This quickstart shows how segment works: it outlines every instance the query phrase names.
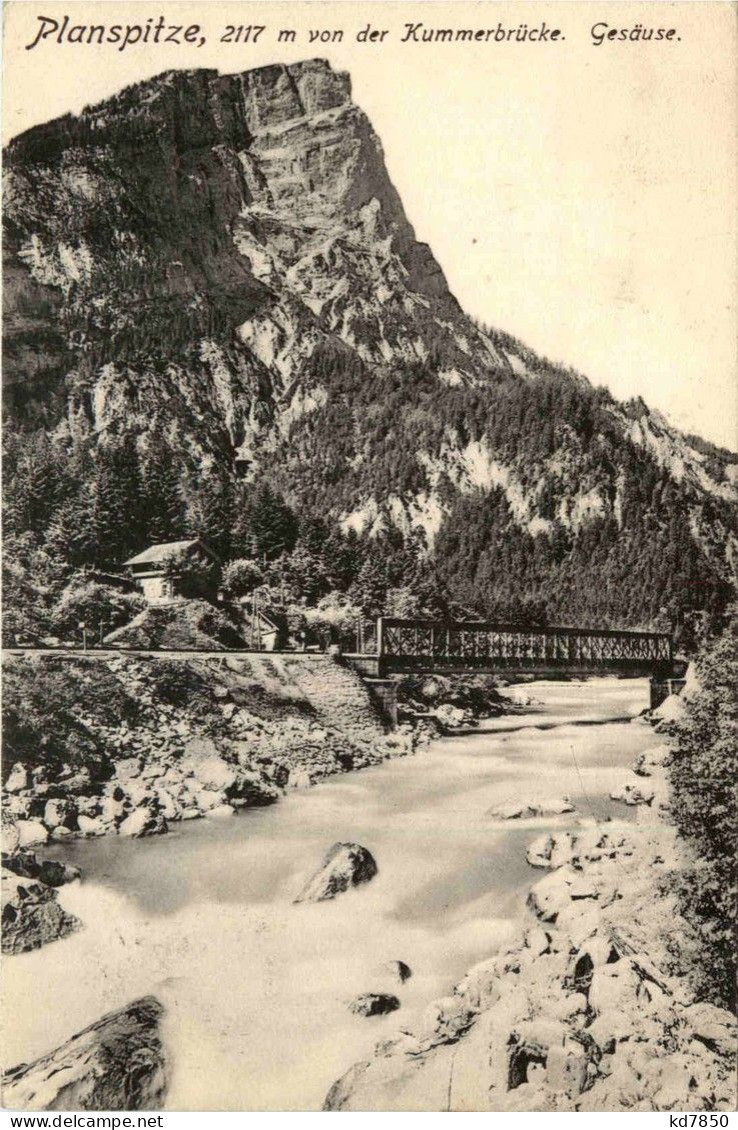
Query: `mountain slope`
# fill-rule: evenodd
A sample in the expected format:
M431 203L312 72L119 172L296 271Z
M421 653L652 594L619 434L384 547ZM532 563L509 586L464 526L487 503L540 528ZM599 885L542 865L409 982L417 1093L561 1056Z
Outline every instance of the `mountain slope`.
M23 498L10 497L11 531L31 529L42 546L53 526L55 553L67 544L58 527L84 494L87 471L123 445L143 480L157 478L138 523L114 540L117 554L162 529L161 467L168 467L174 524L197 525L192 496L222 499L219 549L229 555L229 531L249 484L268 477L300 514L326 515L346 532L397 542L397 532L422 544L454 597L487 613L515 598L543 600L554 617L636 625L685 607L718 608L728 598L736 557L737 458L677 432L641 402L622 405L575 373L547 363L505 334L483 330L461 311L428 247L417 242L384 166L381 145L364 113L351 102L349 80L319 60L225 76L212 71L168 72L84 111L30 130L10 143L5 155L5 405L18 435L7 465L24 480ZM35 443L35 459L68 462L66 478L34 516L27 503L28 451ZM99 540L79 554L96 557L114 542ZM47 441L54 454L37 455Z

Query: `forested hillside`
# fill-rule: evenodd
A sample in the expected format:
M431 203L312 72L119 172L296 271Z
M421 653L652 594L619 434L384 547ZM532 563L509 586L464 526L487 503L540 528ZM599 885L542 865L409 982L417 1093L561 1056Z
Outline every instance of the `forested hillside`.
M545 361L508 336L472 321L462 313L429 249L417 242L386 172L379 140L351 98L348 78L317 60L223 77L212 71L168 72L81 113L48 123L13 140L5 153L5 636L57 634L94 595L77 577L84 565L113 571L148 543L200 535L226 561L226 586L235 596L258 589L266 603L295 615L339 621L382 612L496 616L627 627L670 626L695 609L718 617L734 590L738 457L676 431L641 401L623 405L576 373Z

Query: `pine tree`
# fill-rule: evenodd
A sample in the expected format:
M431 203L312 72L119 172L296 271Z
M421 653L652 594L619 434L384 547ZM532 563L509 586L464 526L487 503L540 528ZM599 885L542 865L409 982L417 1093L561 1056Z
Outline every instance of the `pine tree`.
M99 447L96 460L94 484L95 494L94 529L97 546L97 564L109 568L119 568L124 560L141 545L143 539L141 493L141 484L135 438L130 434L110 447Z
M213 467L189 490L186 508L186 523L189 534L204 541L223 559L227 559L231 552L231 534L233 523L233 488L226 473Z
M256 489L246 506L242 519L248 551L245 555L261 560L275 560L284 553L289 553L294 548L298 534L298 521L293 511L279 495L266 483L262 483Z
M149 447L148 456L142 470L142 504L144 535L142 541L147 544L157 544L180 540L187 534L184 502L181 487L181 471L174 453L159 437L154 437Z
M100 564L99 544L96 521L97 503L95 483L89 482L84 484L76 495L61 506L53 515L46 532L45 543L49 553L54 557L74 568Z
M356 579L349 592L352 601L360 607L365 616L373 618L384 614L386 605L389 582L387 566L385 560L370 551L363 563Z

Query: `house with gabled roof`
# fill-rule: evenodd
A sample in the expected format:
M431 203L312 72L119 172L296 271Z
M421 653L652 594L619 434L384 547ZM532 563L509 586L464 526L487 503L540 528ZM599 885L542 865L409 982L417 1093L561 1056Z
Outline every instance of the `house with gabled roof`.
M146 599L153 603L199 596L211 599L215 596L221 567L220 557L204 542L198 538L156 544L127 560L123 564ZM181 580L176 576L181 570ZM193 586L193 576L197 580Z

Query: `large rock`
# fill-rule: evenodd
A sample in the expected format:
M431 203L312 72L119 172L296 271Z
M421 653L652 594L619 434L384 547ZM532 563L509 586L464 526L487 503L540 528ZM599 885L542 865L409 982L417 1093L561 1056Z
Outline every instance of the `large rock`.
M3 954L12 955L36 949L48 943L64 937L76 930L81 924L79 919L65 911L59 904L57 890L36 880L30 880L14 874L4 867L2 873L2 929L1 944ZM4 1095L5 1102L9 1106L8 1096Z
M517 688L513 687L505 691L502 697L510 703L520 707L535 705L540 705L540 701L531 695L528 691L521 688Z
M157 795L151 780L146 780L142 776L127 782L125 786L125 794L132 805L136 807L157 807L158 804Z
M227 795L230 800L240 806L257 807L269 805L278 800L282 794L280 789L262 777L258 772L239 770L232 784L226 790Z
M465 711L449 703L442 703L433 712L435 716L444 727L451 729L457 728L464 723L466 716Z
M371 853L359 844L338 842L331 847L318 871L295 900L295 902L316 902L331 899L353 887L371 880L377 873L377 865Z
M128 809L125 801L117 799L113 796L107 796L102 799L100 810L100 818L107 824L119 823L127 815Z
M638 991L641 979L630 961L622 960L614 964L603 964L594 969L589 987L588 997L590 1006L594 1013L599 1016L612 1013L622 1013L636 1018L639 1012Z
M526 852L526 858L528 863L532 866L540 868L547 868L551 866L551 855L555 842L552 836L545 834L536 838L529 846Z
M412 977L412 971L406 963L400 960L391 960L377 967L374 972L376 976L398 984L402 984Z
M599 894L596 886L569 866L563 866L551 872L533 886L529 892L527 902L530 909L544 922L555 922L558 916L574 900L598 900Z
M118 780L122 782L128 782L140 776L142 765L142 761L137 756L118 760L115 766L115 774Z
M473 1018L473 1012L467 1000L455 994L432 1001L424 1010L413 1032L421 1044L430 1045L455 1041L470 1025Z
M0 814L0 825L2 833L2 847L5 852L12 853L18 850L19 846L19 835L16 820L12 818L10 814L7 810L7 806L3 804Z
M680 696L672 694L667 697L659 706L652 711L652 718L660 722L673 723L681 721L685 713L685 703Z
M580 833L564 832L553 835L546 834L536 838L527 849L526 858L529 864L534 867L555 869L570 864L582 867L589 863L618 856L632 854L632 848L624 834L610 834L597 828L592 828Z
M21 762L16 762L11 768L4 785L4 789L6 793L16 793L27 789L29 783L28 772L25 766Z
M397 1010L400 1006L400 1001L395 995L387 993L368 992L359 995L349 1003L349 1010L357 1015L368 1017L368 1016L381 1015Z
M207 816L211 819L223 819L233 817L235 814L235 810L230 804L218 804L208 811Z
M72 828L76 819L77 809L73 801L68 798L54 798L47 801L44 809L43 822L51 830L60 826Z
M524 819L566 814L574 812L575 807L568 797L562 797L528 801L510 801L494 806L488 810L488 815L495 819Z
M289 789L307 788L311 786L312 780L308 770L305 766L300 766L289 771L286 787Z
M3 1099L5 1107L24 1110L91 1110L116 1111L161 1109L168 1085L168 1069L160 1031L160 1022L164 1007L153 997L144 997L117 1011L108 1014L80 1032L58 1048L30 1064L21 1064L9 1070L3 1078Z
M18 852L13 854L2 853L2 865L14 874L22 878L37 879L45 885L57 887L80 878L80 872L77 867L55 860L40 860L33 852Z
M180 819L181 815L181 806L177 798L169 791L163 788L157 788L155 791L155 797L161 816L167 821Z
M205 789L215 791L224 792L234 786L237 778L237 770L217 754L192 761L192 772L199 784Z
M148 807L142 807L136 809L122 821L118 828L118 834L137 837L156 834L161 834L167 832L167 824L161 814Z
M48 839L48 831L40 820L26 819L17 820L18 843L20 848L29 847L45 844Z
M654 795L654 788L640 784L634 784L626 783L621 788L613 789L610 794L610 798L630 806L645 805L649 805L653 801Z
M80 814L77 820L79 832L85 836L93 837L105 835L114 830L113 822L105 820L102 816L88 816Z
M633 765L633 772L639 776L648 777L652 775L654 771L668 766L672 760L672 750L665 744L645 750L635 758Z

